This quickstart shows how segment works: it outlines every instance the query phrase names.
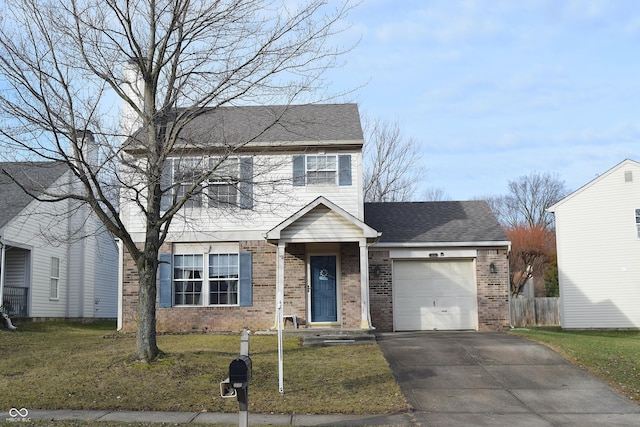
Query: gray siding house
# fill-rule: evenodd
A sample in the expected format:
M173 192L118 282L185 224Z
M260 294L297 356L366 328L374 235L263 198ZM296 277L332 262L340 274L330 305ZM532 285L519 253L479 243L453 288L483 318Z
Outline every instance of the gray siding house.
M38 318L117 318L117 274L118 252L114 239L88 210L70 201L51 203L40 202L26 193L21 186L36 194L50 188L73 185L73 181L66 165L59 162L12 162L0 164L0 284L3 307L11 317ZM9 175L18 180L19 185Z

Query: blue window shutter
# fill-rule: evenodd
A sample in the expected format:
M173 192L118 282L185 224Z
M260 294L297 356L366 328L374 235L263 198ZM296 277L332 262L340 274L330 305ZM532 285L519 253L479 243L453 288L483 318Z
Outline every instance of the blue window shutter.
M293 186L305 186L305 157L302 155L293 156Z
M351 155L339 155L339 186L348 186L352 185L351 159Z
M159 279L159 307L164 308L172 306L172 254L160 254L159 257L160 262L158 271Z
M240 168L238 188L239 193L239 207L242 209L253 209L253 157L244 157L240 159Z
M252 253L246 252L241 252L239 255L239 289L240 297L239 306L252 306Z

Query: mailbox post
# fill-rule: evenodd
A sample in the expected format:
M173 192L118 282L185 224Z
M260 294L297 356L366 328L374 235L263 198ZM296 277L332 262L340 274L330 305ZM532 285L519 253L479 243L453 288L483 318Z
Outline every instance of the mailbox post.
M248 386L252 373L252 362L249 356L249 345L248 330L246 327L242 334L241 339L240 356L232 361L229 366L229 377L220 383L220 393L223 398L229 398L236 397L239 405L239 427L248 427Z

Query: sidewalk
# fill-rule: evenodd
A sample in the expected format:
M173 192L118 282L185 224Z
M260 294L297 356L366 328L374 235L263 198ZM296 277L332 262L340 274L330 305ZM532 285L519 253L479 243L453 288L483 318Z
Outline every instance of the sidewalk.
M35 410L29 410L28 417L34 420L71 420L125 422L138 422L184 424L195 423L210 424L238 424L239 417L238 413L214 413L180 412L134 411L65 410ZM370 415L309 415L287 414L257 414L249 413L249 425L267 425L322 426L404 426L414 424L412 414ZM8 414L4 414L6 419L10 419Z

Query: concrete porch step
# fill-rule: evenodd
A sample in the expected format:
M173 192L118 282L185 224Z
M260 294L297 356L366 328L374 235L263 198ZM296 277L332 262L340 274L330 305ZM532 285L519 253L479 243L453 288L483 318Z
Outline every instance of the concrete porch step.
M376 339L372 330L364 330L326 329L319 330L315 329L299 329L297 330L286 330L284 335L291 336L297 336L302 337L302 346L320 346L341 345L364 344L376 343Z

